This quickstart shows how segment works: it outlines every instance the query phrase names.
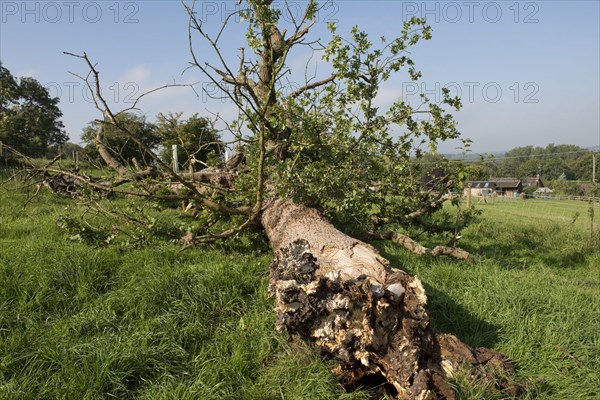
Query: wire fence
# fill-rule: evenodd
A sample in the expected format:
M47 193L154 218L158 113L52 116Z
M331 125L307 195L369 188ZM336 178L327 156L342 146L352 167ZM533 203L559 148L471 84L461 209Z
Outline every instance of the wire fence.
M600 232L600 197L565 195L550 193L523 193L510 196L491 194L483 196L471 195L471 202L474 206L480 208L484 212L504 213L506 215L530 221L549 222L587 228L591 223L597 225ZM62 160L77 166L80 162L85 163L90 161L81 147L76 145L64 145L41 149L36 147L16 148L43 165L45 160L51 160L62 154ZM15 152L15 147L0 142L0 169L11 169L20 167L18 163L19 158ZM453 196L461 196L466 197L464 193L454 193ZM100 168L102 167L93 162L94 167Z
M537 196L529 195L520 197L500 196L472 196L471 203L474 207L481 210L484 216L488 214L493 215L502 220L518 220L522 225L531 224L536 225L545 224L558 227L560 229L577 230L600 238L600 197L584 196L565 196L548 194Z
M472 196L472 199L476 199L477 203L499 202L508 201L506 202L531 199L544 200L568 200L572 201L595 202L600 202L600 197L588 196L559 195L549 194L551 193L546 194L542 193L538 194L537 193L531 194L522 192L517 196L498 196L494 195L480 196Z
M46 147L47 146L38 146L24 145L17 143L4 142L0 141L0 166L6 165L15 159L24 156L34 159L52 159L62 153L63 158L72 160L82 157L84 153L82 147L74 144L59 145Z

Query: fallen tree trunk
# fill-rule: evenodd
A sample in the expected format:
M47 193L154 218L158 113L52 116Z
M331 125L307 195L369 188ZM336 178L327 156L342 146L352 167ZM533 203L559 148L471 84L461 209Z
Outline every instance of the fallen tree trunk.
M396 390L400 399L455 399L454 393L447 380L463 368L476 378L493 379L498 374L506 376L513 372L513 365L501 354L486 348L472 348L451 335L439 333L431 328L425 307L426 297L422 282L417 278L392 267L373 247L340 232L315 210L292 202L278 199L267 205L262 216L262 223L273 247L275 257L270 270L270 291L274 294L278 328L312 341L317 347L340 361L336 371L346 382L352 383L370 375L382 375ZM499 388L514 391L516 387L510 381L498 381Z

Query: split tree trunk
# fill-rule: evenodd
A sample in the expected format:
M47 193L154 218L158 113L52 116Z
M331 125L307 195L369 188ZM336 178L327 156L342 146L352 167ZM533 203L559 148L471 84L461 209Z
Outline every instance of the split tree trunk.
M273 247L275 258L270 271L270 290L275 297L278 328L312 341L317 347L341 361L335 372L350 384L372 374L382 375L396 390L400 399L454 399L455 395L447 382L459 369L464 368L474 376L483 379L492 379L493 374L507 375L513 372L513 365L501 354L485 348L472 348L451 335L436 332L429 326L429 318L425 309L426 297L422 282L417 278L392 267L373 247L340 232L315 210L289 201L278 199L267 205L262 217L262 223ZM501 389L516 388L507 381L500 381Z

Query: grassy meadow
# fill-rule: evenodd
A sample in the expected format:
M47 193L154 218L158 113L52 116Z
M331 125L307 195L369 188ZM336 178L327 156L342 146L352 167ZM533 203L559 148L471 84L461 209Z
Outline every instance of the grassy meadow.
M0 399L380 399L375 388L344 389L330 372L333 362L322 358L312 347L275 331L271 300L267 294L269 251L255 236L240 237L238 242L209 246L178 253L179 245L163 241L140 247L112 245L97 247L71 239L58 222L83 212L73 201L42 192L25 206L27 191L5 181L0 188ZM470 345L492 347L517 362L517 379L526 386L525 399L597 399L600 395L600 249L590 238L588 204L575 202L559 212L542 200L517 201L476 204L483 211L478 221L463 232L462 246L477 257L473 266L453 260L415 256L390 243L373 243L396 265L424 280L429 298L429 310L434 328L455 334ZM501 399L494 390L459 376L453 382L461 399ZM600 223L600 210L596 207L597 227Z

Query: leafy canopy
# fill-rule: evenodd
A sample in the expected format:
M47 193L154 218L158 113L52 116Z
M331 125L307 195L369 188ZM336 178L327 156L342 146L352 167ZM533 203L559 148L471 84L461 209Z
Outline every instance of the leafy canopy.
M558 179L562 176L568 180L580 179L585 180L591 180L592 170L592 151L580 147L575 145L561 144L560 145L550 144L545 147L541 147L527 146L514 148L504 154L501 170L504 175L513 176L522 178L539 174L545 179L553 180Z
M87 145L85 149L86 156L91 160L96 161L102 161L94 142L96 139L99 131L104 144L119 161L125 165L132 165L134 159L142 165L149 165L153 162L145 149L130 138L132 134L149 149L156 149L161 142L161 138L156 129L155 125L147 121L145 116L130 112L117 114L116 118L118 125L107 124L97 120L91 121L84 129L81 138Z
M172 153L171 149L172 145L178 145L178 159L180 168L188 168L190 163L193 165L198 165L200 169L206 166L223 153L223 146L219 135L208 119L201 117L197 113L192 115L186 120L182 120L183 113L170 113L166 115L159 113L157 116L156 128L163 147L162 157L170 166L172 162Z
M207 225L194 233L206 241L232 236L246 228L259 225L262 212L270 199L281 197L318 208L339 227L348 231L365 232L419 226L433 232L456 231L456 227L468 219L463 211L450 222L448 213L429 216L441 208L446 193L466 177L460 165L450 168L446 160L435 160L433 165L416 162L429 153L434 153L440 141L461 138L450 110L460 109L461 103L444 88L442 101L432 102L423 94L417 102L409 102L400 97L390 103L380 95L391 83L394 76L417 81L421 75L410 55L410 49L431 37L431 29L424 19L413 18L403 23L393 39L382 37L375 40L358 27L353 28L347 38L337 32L336 24L329 24L328 41L310 36L320 6L314 1L307 1L302 18L294 17L287 3L275 3L269 0L248 0L211 33L193 8L196 2L183 3L189 15L191 64L202 72L237 108L238 116L232 120L221 120L224 134L232 136L241 155L232 159L239 161L193 176L199 183L171 172L168 164L154 154L160 147L178 143L188 155L208 156L209 143L219 136L197 115L182 123L178 114L159 116L159 129L134 114L112 112L99 106L106 120L90 124L83 138L98 145L101 141L124 164L138 157L157 166L159 176L177 182L178 194L206 214ZM235 20L247 25L245 47L224 46L224 33ZM320 58L319 73L291 67L299 57L307 56L307 48ZM129 172L101 150L102 158L123 176ZM97 81L98 72L85 53L82 57ZM440 184L423 184L423 178L433 172ZM234 48L238 55L224 54ZM204 47L197 51L197 38ZM173 186L164 186L165 195ZM285 12L292 18L282 19Z
M234 101L240 110L240 118L229 126L231 130L242 142L251 167L256 173L239 180L237 184L255 194L246 197L251 201L260 196L262 178L270 184L265 196L293 197L296 201L318 207L341 226L366 230L375 229L373 221L392 220L399 223L407 222L403 216L424 206L435 194L419 185L424 170L413 161L425 155L424 146L434 153L439 141L461 138L452 116L445 108L458 109L462 106L458 98L451 98L445 89L441 103L433 103L424 94L419 104L411 104L400 98L386 105L377 95L394 74L405 73L410 80L419 80L421 76L409 54L409 49L420 42L431 38L431 29L422 18L413 18L403 24L397 38L372 40L367 33L355 26L347 39L338 34L336 24L328 24L331 37L327 45L319 46L319 39L305 39L319 8L315 1L307 2L303 19L286 28L281 15L289 10L278 8L269 1L249 1L241 14L248 25L246 50L237 71L230 65L204 66L198 61L197 66L214 80L219 80L212 71L216 71L222 76L221 87ZM287 58L296 48L309 43L322 54L323 61L328 63L331 76L320 81L315 77L306 81L299 89L293 90L285 79L294 72L288 66ZM196 26L205 39L208 35L201 26ZM221 53L214 41L216 53Z
M16 78L0 63L0 141L12 147L24 155L38 157L44 156L49 146L66 142L68 136L64 130L64 125L60 120L62 113L58 107L59 99L50 97L49 91L36 80L29 77Z

